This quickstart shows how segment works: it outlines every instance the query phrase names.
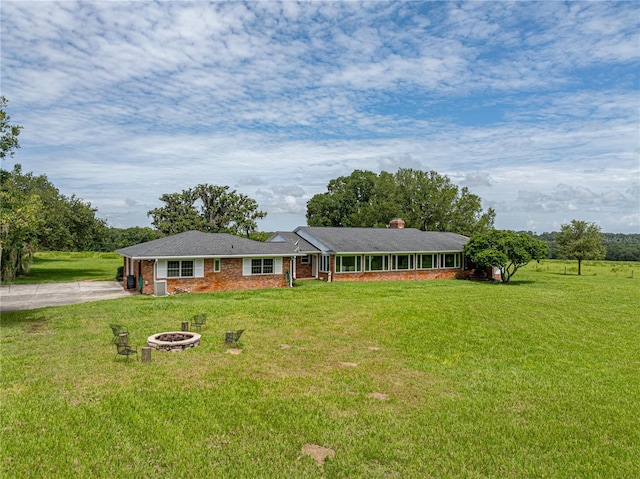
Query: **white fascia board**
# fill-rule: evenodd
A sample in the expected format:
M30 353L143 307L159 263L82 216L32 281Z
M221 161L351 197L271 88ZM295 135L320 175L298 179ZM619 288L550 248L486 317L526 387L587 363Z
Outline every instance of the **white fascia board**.
M130 257L133 260L149 260L153 261L164 260L180 260L203 259L213 259L236 258L254 257L255 258L285 257L298 256L306 256L302 253L281 253L279 254L249 254L227 255L207 255L185 256L172 256Z
M238 255L222 255L214 256L217 258L234 258L238 257L245 258L249 257L258 258L265 258L278 257L285 258L283 257L301 256L305 256L306 254L300 252L296 253L292 252L290 253L254 253Z
M342 255L374 255L399 254L427 254L450 253L462 253L462 250L455 251L447 250L415 251L388 251L382 252L378 251L366 252L351 252L347 251L343 252L337 252L329 250L322 252L311 252L307 253L301 252L296 253L266 254L252 254L230 255L209 255L187 256L135 256L131 257L123 256L132 260L148 260L152 261L165 260L179 260L202 259L246 258L247 257L257 258L280 257L300 257L315 254Z
M146 260L150 261L169 260L191 260L200 259L219 258L219 256L203 255L199 255L197 256L138 256L130 257L130 259L135 260Z
M427 251L383 251L361 252L333 252L330 254L341 255L360 255L358 254L367 255L372 255L376 256L398 254L398 255L405 254L428 254L451 253L462 253L462 250L455 251L447 250L431 250Z

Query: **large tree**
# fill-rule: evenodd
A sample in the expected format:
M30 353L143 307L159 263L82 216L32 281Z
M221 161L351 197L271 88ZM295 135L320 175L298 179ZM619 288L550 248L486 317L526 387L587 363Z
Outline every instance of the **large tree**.
M606 249L603 243L603 239L597 224L579 220L573 220L568 224L561 225L561 230L556 239L556 241L559 246L559 252L566 257L578 259L578 275L581 275L581 261L586 260L605 259Z
M376 186L378 182L378 176L374 173L369 171L355 170L350 176L333 179L329 181L326 193L315 195L307 204L307 218L309 226L374 226L379 215L375 211Z
M257 220L265 217L266 213L258 210L258 205L256 201L243 194L239 194L235 190L229 191L229 187L204 184L200 184L193 188L184 190L180 193L164 194L159 198L166 205L149 211L148 215L152 217L152 223L161 234L168 235L193 230L197 230L209 232L224 232L234 234L241 234L249 237L257 228Z
M22 269L24 255L31 257L35 248L39 213L41 205L38 197L25 195L12 184L10 173L0 167L0 263L2 267L0 274L0 278L3 282L11 280ZM20 147L18 137L22 126L10 123L10 117L6 111L8 101L3 95L0 99L0 160L4 161L7 156L13 156L15 150Z
M538 261L544 258L547 252L547 247L545 243L532 237L526 233L518 233L508 230L493 230L489 232L474 236L470 240L465 246L464 253L470 260L480 266L487 266L499 268L503 283L509 283L511 279L518 269L534 260Z
M344 226L379 227L387 225L392 218L399 217L404 218L406 226L431 231L447 231L467 235L483 232L492 228L495 217L493 208L483 213L480 198L472 193L465 187L460 189L451 182L449 178L432 171L427 172L410 169L400 169L394 175L384 171L379 175L369 171L355 170L350 176L340 177L329 182L326 193L318 194L311 198L307 204L307 221L310 226Z
M0 260L2 265L1 276L1 282L11 282L15 276L21 274L28 269L38 244L38 235L44 224L45 213L41 199L36 193L21 190L19 183L15 181L15 175L5 170L0 170ZM17 169L19 173L19 165L15 165Z
M67 251L87 251L97 249L102 240L105 227L105 221L96 217L97 209L81 199L74 195L68 197L62 194L49 180L46 175L35 175L31 172L23 173L20 164L16 164L12 172L4 171L2 178L3 188L7 188L13 196L28 197L37 196L42 207L37 234L37 244L39 249Z

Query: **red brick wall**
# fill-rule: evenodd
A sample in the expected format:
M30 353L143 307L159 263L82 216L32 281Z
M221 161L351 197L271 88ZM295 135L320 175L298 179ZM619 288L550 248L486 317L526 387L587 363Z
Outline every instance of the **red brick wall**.
M155 261L149 260L141 260L142 266L142 273L143 285L142 294L154 294L154 269Z
M419 270L397 271L346 273L332 273L332 281L401 281L420 280L449 279L454 278L462 269L436 269L432 270Z
M313 277L312 266L311 261L313 260L309 257L309 264L302 264L302 257L296 257L296 278L309 278Z
M242 290L285 287L286 283L285 271L289 270L290 258L283 258L283 274L277 275L265 275L243 276L243 264L241 258L221 259L221 272L214 272L214 259L204 259L204 278L166 278L159 281L166 281L166 290L168 294L174 294L182 292L197 292L235 290ZM330 281L405 281L416 280L449 279L454 278L463 269L435 269L426 270L343 273L331 273ZM150 260L134 261L133 271L128 272L135 276L135 288L139 286L139 273L141 270L143 282L142 294L149 295L154 294L154 261ZM297 257L297 278L311 277L311 265L303 265ZM319 279L329 281L328 273L318 272ZM331 270L335 270L335 257L331 256ZM123 285L126 289L126 274Z
M282 287L286 286L285 271L289 270L290 258L283 258L283 274L275 275L265 275L243 276L243 264L241 258L232 258L228 259L221 259L221 272L214 272L214 259L204 259L204 278L168 278L158 280L166 282L166 290L168 294L172 294L184 292L198 292L232 290L241 290ZM143 282L142 294L150 295L154 294L154 261L141 261ZM134 261L134 274L136 278L136 288L138 284L138 270L140 261Z

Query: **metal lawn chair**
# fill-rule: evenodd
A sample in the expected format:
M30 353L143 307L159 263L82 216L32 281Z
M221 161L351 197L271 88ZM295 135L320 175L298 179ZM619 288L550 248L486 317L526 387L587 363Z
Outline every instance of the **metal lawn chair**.
M200 313L202 314L197 314L193 317L192 326L193 328L199 330L197 331L201 331L204 326L206 325L207 315L208 314Z
M243 330L227 331L225 337L225 343L229 345L232 344L236 344L239 340L244 330L243 328Z
M133 346L130 345L126 343L122 344L116 343L117 353L115 358L116 360L118 356L124 356L128 359L130 355L134 354L136 355L136 359L137 361L138 357L137 347Z
M109 325L112 330L114 337L113 342L119 342L120 335L124 333L128 333L128 329L121 325L113 323Z

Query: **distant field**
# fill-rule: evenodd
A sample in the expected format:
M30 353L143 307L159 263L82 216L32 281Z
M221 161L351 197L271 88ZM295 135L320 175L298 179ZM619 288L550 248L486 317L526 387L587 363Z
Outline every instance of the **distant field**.
M510 285L456 281L353 283L300 282L296 288L182 295L159 298L143 296L2 314L0 350L0 478L112 477L115 471L125 477L323 478L636 478L640 453L640 288L638 263L585 262L580 278L570 269L573 264L547 261L519 270ZM181 322L203 311L210 315L201 346L181 353L153 353L151 364L116 359L109 322L122 323L129 327L132 342L140 347L150 334L179 329ZM244 328L239 355L229 354L223 343L225 330ZM335 452L321 467L305 453L313 444Z
M122 257L115 253L81 252L37 252L29 273L25 276L13 279L12 284L25 284L80 281L84 280L105 281L115 280L118 267L123 265Z
M594 276L599 275L614 278L629 278L631 279L640 277L640 262L618 261L582 261L581 276ZM532 271L566 275L577 275L578 268L577 261L573 260L543 260L539 263L533 262L526 266L526 270Z

